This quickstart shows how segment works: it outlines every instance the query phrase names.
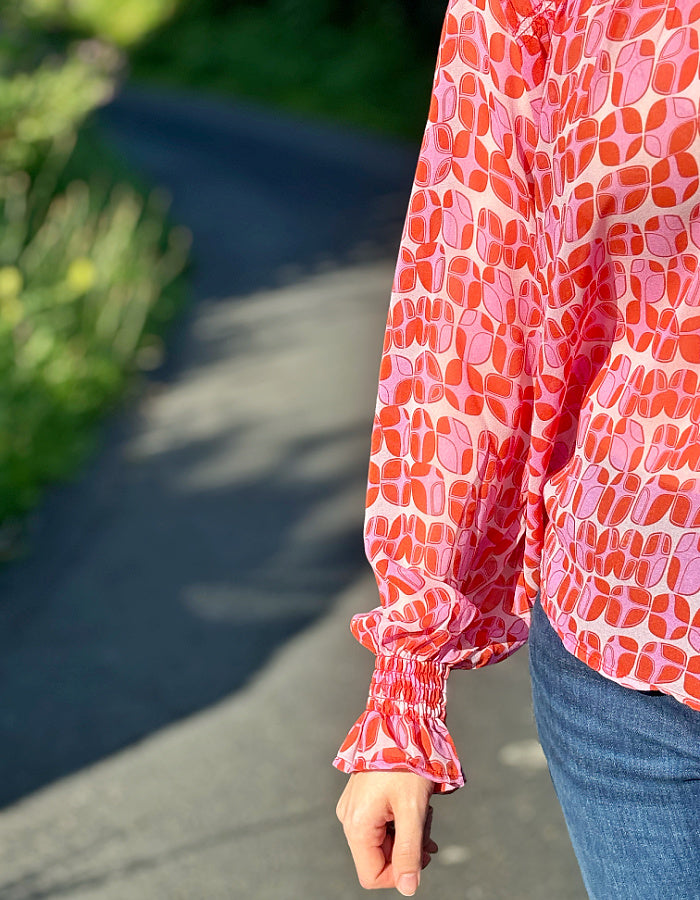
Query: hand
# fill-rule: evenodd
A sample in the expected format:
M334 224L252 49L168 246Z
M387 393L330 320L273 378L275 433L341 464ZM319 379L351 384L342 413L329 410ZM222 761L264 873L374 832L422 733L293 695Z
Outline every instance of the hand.
M403 896L413 896L420 881L420 871L430 863L431 853L437 852L438 846L430 837L433 807L428 804L434 788L433 781L411 771L394 770L358 772L351 774L337 805L336 814L341 823L353 857L360 884L364 889L380 889L396 887Z

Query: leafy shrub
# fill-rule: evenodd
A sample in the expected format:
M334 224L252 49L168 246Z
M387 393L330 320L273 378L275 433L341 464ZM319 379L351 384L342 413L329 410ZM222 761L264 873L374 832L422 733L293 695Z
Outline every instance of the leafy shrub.
M178 0L22 0L15 3L26 21L45 27L58 26L67 27L97 36L121 46L129 46L139 41L151 30L168 19L177 8Z
M30 72L21 71L0 77L0 170L5 173L35 167L42 154L53 141L74 136L76 129L89 113L112 96L114 88L113 72L116 67L116 57L99 44L84 43L73 48L65 59L46 59Z
M161 248L164 232L162 200L156 192L147 202L129 185L115 185L106 197L78 179L53 198L37 231L29 237L25 234L32 204L30 179L15 174L3 180L1 209L7 227L0 250L0 510L0 518L25 511L35 503L41 483L66 475L91 444L89 426L104 408L118 398L134 365L148 368L159 355L158 339L145 329L163 289L181 271L187 247L187 232L171 228L165 249Z
M90 113L113 94L125 59L113 44L94 38L77 40L57 28L64 4L49 0L30 0L9 3L0 1L0 22L11 39L0 41L0 522L0 556L7 555L7 535L38 499L45 484L72 472L94 443L96 420L117 402L135 372L157 365L162 355L161 333L181 294L177 280L187 261L189 238L187 231L167 224L167 203L161 191L145 192L111 174L105 177L100 148L84 127ZM79 16L81 27L97 27L98 12L103 11L99 31L111 29L108 6L93 0L70 0L71 16ZM143 7L164 13L171 0L154 0ZM38 18L55 23L56 31L36 30ZM88 139L93 153L79 152Z

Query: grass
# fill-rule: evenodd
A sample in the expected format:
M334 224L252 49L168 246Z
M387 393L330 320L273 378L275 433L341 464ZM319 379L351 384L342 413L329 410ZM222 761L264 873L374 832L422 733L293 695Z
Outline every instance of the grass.
M81 130L75 150L54 149L33 178L20 171L0 179L0 208L4 223L0 245L0 522L14 535L18 522L35 506L46 484L69 477L94 449L100 420L118 405L143 372L158 366L162 358L168 324L188 297L183 276L190 240L186 230L171 227L167 220L167 198L159 191L146 192L125 175L124 165L105 149L93 128ZM0 533L0 555L13 555L15 547L5 546Z

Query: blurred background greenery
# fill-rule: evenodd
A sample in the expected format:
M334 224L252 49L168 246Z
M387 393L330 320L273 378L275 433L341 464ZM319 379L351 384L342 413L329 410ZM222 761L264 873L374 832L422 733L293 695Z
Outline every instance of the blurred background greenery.
M137 373L160 364L163 329L185 294L180 278L188 255L189 233L167 223L167 198L137 182L119 158L104 146L89 119L92 110L109 100L125 70L124 48L172 12L170 0L139 0L116 4L94 0L3 0L0 4L0 405L0 553L11 554L17 522L36 502L44 484L70 474L95 444L95 421L117 402Z
M126 77L250 99L315 116L411 138L419 137L427 111L428 93L444 6L431 0L341 0L0 0L0 557L12 555L13 533L46 484L71 474L95 445L96 422L121 399L142 371L157 368L162 360L165 328L187 295L184 278L189 249L189 232L168 222L167 197L141 182L103 141L90 115L109 100Z
M206 89L230 95L247 97L297 111L414 139L420 136L425 120L440 31L445 12L445 0L222 0L183 0L173 16L148 34L132 54L133 73L138 77Z

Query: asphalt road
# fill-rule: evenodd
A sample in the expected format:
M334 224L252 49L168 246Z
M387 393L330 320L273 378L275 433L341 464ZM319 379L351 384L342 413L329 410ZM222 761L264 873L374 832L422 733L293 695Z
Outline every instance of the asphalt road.
M346 900L368 896L357 884L334 808L346 778L329 764L364 702L373 659L348 633L349 616L378 602L361 546L362 500L378 361L396 247L418 149L245 107L154 91L125 94L104 112L104 126L131 161L173 194L173 216L194 232L194 302L175 332L167 363L152 379L143 397L107 428L100 455L75 483L52 491L36 517L31 555L0 572L0 896L5 900L52 898ZM483 672L453 675L448 721L470 780L464 791L434 801L440 853L424 875L421 897L473 900L582 900L585 896L533 730L524 654Z

